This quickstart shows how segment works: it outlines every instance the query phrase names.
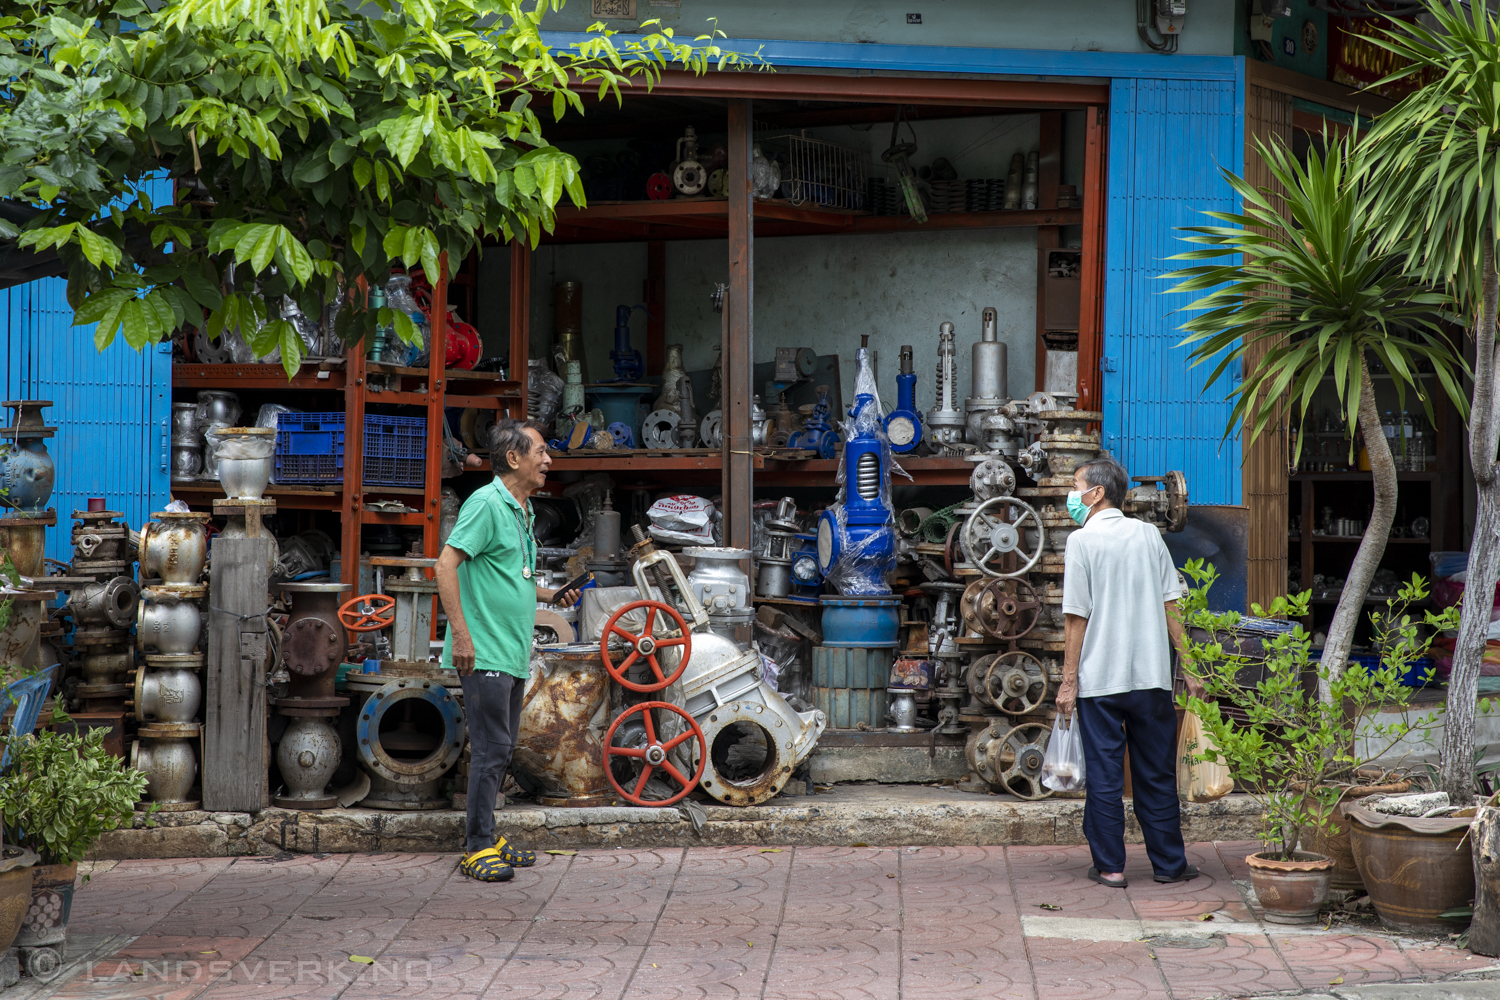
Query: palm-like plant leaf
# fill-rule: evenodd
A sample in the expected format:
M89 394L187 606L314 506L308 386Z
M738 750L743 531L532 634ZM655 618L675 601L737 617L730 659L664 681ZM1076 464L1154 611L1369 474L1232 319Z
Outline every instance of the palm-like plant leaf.
M1452 305L1448 295L1408 275L1398 251L1380 247L1370 213L1371 195L1361 189L1361 149L1351 137L1325 137L1326 153L1310 150L1305 167L1285 145L1256 143L1269 171L1282 188L1283 210L1274 206L1273 196L1225 170L1224 175L1243 200L1241 213L1205 213L1228 226L1183 227L1185 241L1206 247L1176 255L1172 260L1214 261L1163 275L1177 282L1172 292L1206 293L1183 308L1188 317L1182 326L1192 365L1215 363L1206 385L1211 386L1230 369L1264 353L1232 393L1235 402L1225 432L1226 438L1242 428L1254 440L1267 430L1285 402L1294 427L1303 427L1320 383L1330 373L1350 437L1358 421L1362 361L1368 353L1378 358L1392 374L1403 407L1408 387L1416 393L1431 420L1434 401L1415 376L1419 363L1430 363L1445 393L1462 411L1467 405L1458 379L1467 369L1439 325L1440 315Z

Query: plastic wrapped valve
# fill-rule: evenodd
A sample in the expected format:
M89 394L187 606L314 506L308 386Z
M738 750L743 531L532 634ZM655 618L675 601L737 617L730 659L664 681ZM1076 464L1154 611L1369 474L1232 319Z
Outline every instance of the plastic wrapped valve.
M211 426L204 436L213 450L217 460L260 460L272 457L275 447L275 436L257 435L250 437L225 433L232 429Z
M554 422L561 403L561 398L565 382L549 368L544 360L533 358L528 361L528 418L550 427Z
M896 466L883 425L885 416L868 351L861 347L857 352L857 368L854 405L851 414L840 423L846 451L854 442L872 439L878 443L879 471L875 476L876 491L872 497L861 488L860 497L864 503L877 499L886 516L885 532L872 532L858 542L853 541L848 531L847 508L850 485L847 481L847 458L841 457L837 465L838 500L833 509L839 538L840 554L824 578L840 595L863 596L891 593L883 566L892 560L878 556L880 549L893 549L895 525L891 492L890 470Z

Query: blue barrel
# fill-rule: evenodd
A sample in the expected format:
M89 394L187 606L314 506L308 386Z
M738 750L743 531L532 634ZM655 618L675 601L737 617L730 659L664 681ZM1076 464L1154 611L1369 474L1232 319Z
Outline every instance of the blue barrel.
M863 596L823 596L820 602L823 608L821 623L825 647L894 648L898 645L898 637L900 596L887 594Z

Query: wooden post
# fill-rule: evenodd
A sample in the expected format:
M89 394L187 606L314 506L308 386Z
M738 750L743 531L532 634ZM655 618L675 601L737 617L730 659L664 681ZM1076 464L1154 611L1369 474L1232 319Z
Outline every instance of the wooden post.
M341 501L341 582L353 585L358 593L361 528L363 521L363 472L364 402L367 375L366 354L368 342L349 345L346 363L344 459L344 477ZM369 295L362 283L355 293L364 296Z
M1469 933L1469 949L1476 954L1494 957L1500 955L1500 808L1487 806L1479 808L1470 833L1470 847L1475 871L1476 895L1472 922Z
M647 271L643 299L648 311L646 347L646 375L661 375L665 363L666 298L666 242L661 240L647 241Z
M1105 138L1102 107L1092 106L1087 109L1083 192L1083 217L1078 358L1078 410L1099 410L1102 406L1100 359L1102 352L1102 304L1104 280L1104 224L1104 164Z
M261 617L268 607L268 574L273 542L269 537L249 538L222 537L215 540L210 580L210 639L206 662L202 774L203 806L208 811L256 812L269 807L266 735L267 715L266 679L267 655L266 619Z
M753 394L753 193L751 100L728 100L728 219L729 285L726 305L727 331L723 346L723 436L722 487L725 545L730 548L752 548L753 461L750 416Z
M523 401L527 395L528 379L531 275L531 251L521 236L511 242L510 349L509 373L510 380L519 382ZM524 408L521 417L525 416Z
M446 356L448 272L448 255L446 250L440 252L440 273L432 285L433 291L430 322L431 334L428 368L427 414L424 499L423 551L428 558L436 558L439 552L441 477L445 440L444 427L445 417L444 398L446 391Z

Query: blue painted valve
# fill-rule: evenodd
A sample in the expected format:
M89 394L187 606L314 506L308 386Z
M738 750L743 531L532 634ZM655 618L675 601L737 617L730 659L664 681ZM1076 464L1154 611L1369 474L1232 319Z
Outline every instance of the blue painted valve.
M615 422L608 425L607 430L612 437L617 448L628 449L635 449L634 432L630 426L622 422Z
M788 448L812 450L817 452L821 458L830 459L836 455L838 435L833 429L830 420L832 405L831 390L826 386L819 386L816 391L816 402L812 412L805 421L802 429L792 434L788 441Z
M917 377L913 369L913 349L911 345L903 345L900 350L900 372L897 377L898 397L897 407L886 417L884 427L893 452L903 454L914 451L921 442L923 433L922 416L915 403L915 393Z
M617 306L614 336L614 347L610 353L616 379L622 381L635 381L644 375L644 362L640 351L631 347L630 330L630 319L633 311L637 309L649 313L644 305L631 306L623 304Z
M844 452L844 489L841 503L823 512L818 523L818 564L827 577L848 552L851 557L832 581L842 594L889 594L888 576L895 570L896 550L893 513L888 506L889 462L867 349L861 348L857 354L859 369L856 380L857 395L849 416Z

